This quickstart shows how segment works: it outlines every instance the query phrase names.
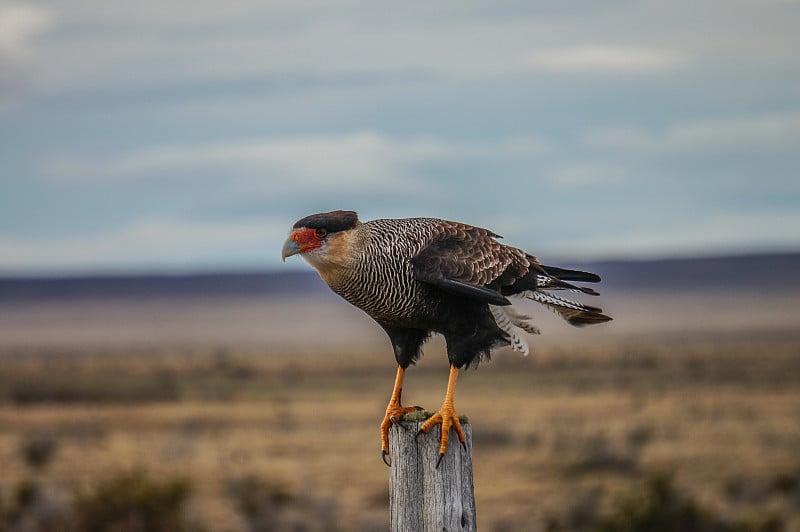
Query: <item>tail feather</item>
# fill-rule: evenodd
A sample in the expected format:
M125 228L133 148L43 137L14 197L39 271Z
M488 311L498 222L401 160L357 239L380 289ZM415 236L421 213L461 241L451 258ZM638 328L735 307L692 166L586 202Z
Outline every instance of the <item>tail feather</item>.
M531 334L540 334L540 331L537 327L530 323L532 317L528 315L517 312L512 306L510 306L504 309L506 314L513 325Z
M600 282L600 277L592 273L541 265L531 256L532 263L529 271L523 276L515 280L513 284L501 287L500 291L502 295L506 296L539 290L566 290L595 296L600 294L593 289L573 284L566 281L591 282Z
M601 308L569 300L546 292L550 290L565 290L595 296L600 295L595 290L574 284L568 281L596 283L601 280L599 276L593 273L539 264L535 257L528 255L531 267L524 276L518 278L510 285L503 286L500 290L503 296L522 296L541 303L559 315L573 326L582 326L610 321L612 318L604 314ZM516 328L535 334L539 331L527 322L528 316L520 315L508 306L504 306L501 312L490 306L501 329L509 336L509 340L515 350L527 351L518 343L520 339L516 334Z
M558 314L573 326L581 326L609 321L613 318L603 314L601 308L587 305L565 299L545 292L535 291L530 291L526 293L526 297L530 299L538 302L546 306Z
M502 306L488 305L491 311L499 328L506 334L509 343L513 351L519 351L525 356L529 355L530 349L526 339L518 333L518 329L522 330L530 334L540 334L539 329L529 322L532 318L515 310L512 306Z
M529 346L526 340L521 336L517 334L517 323L514 315L508 311L508 307L503 307L492 305L488 305L491 311L498 327L504 332L513 351L519 351L526 357L529 353Z
M541 265L541 269L548 275L563 281L572 281L596 283L601 281L601 278L597 275L593 273L577 270L573 270L556 267L553 266Z
M562 289L574 292L596 296L600 294L591 288L574 285L558 278L548 275L539 274L537 277L537 288L548 290L555 290Z

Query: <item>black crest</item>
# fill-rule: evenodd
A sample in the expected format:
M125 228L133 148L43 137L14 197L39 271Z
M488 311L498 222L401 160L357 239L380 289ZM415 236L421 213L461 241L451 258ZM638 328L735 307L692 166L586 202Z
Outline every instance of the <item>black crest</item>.
M294 224L294 229L301 228L324 229L330 232L344 231L355 227L359 222L358 217L356 212L352 211L337 210L332 212L315 214L307 216L301 219Z

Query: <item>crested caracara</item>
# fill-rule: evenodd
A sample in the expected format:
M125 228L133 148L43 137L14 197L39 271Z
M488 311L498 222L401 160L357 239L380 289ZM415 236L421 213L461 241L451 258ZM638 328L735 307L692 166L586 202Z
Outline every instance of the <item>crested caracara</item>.
M388 454L388 434L390 426L416 407L401 406L401 392L405 370L421 356L421 346L433 332L445 337L450 368L448 386L442 407L422 425L420 433L427 433L435 424L441 424L440 461L446 450L451 426L463 444L464 437L453 403L458 371L489 357L493 348L506 345L527 354L528 347L518 330L536 334L538 330L528 322L530 318L513 310L509 297L523 296L547 306L573 325L580 326L610 321L600 308L571 301L550 293L555 290L569 290L597 296L593 289L572 284L576 282L596 283L601 279L595 274L543 265L533 256L519 249L499 243L499 236L488 230L461 223L432 218L384 219L360 222L354 211L335 211L307 216L296 222L282 249L282 259L299 253L312 265L332 290L373 318L388 333L398 366L394 387L381 427L382 454L385 462Z

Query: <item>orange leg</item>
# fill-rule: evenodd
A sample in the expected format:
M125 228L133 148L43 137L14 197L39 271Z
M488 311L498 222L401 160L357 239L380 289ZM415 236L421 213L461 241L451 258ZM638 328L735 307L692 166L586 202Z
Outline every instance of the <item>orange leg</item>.
M451 364L447 390L441 409L428 419L420 428L420 433L427 433L435 424L441 424L441 439L439 453L439 464L447 449L450 428L453 427L462 445L465 445L465 439L463 431L453 404L454 395L457 382L458 369Z
M390 465L387 459L389 451L389 431L392 424L399 424L402 418L405 413L419 409L419 407L402 407L401 402L402 388L404 373L402 366L398 366L394 387L391 398L387 406L385 416L380 426L381 430L381 435L382 457L386 464Z

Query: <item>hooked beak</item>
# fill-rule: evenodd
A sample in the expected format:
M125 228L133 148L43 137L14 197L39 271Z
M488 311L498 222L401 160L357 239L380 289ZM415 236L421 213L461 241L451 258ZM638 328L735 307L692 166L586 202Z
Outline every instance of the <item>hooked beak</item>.
M286 239L283 245L281 252L281 257L284 262L287 257L300 253L301 249L297 242L294 241L291 236Z

